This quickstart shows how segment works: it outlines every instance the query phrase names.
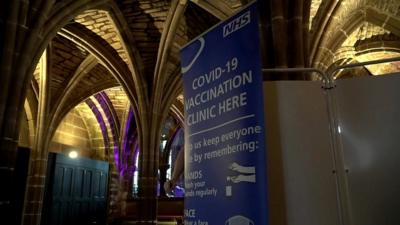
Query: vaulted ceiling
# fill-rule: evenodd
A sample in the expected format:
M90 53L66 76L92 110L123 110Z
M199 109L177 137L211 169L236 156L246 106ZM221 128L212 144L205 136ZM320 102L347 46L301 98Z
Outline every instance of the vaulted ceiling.
M51 41L46 51L49 59L46 69L42 68L44 64L39 63L34 72L31 88L38 98L40 82L45 70L49 81L50 114L54 116L53 126L57 126L66 115L74 108L79 111L85 108L76 106L100 92L110 99L110 106L117 115L120 131L131 104L137 104L135 99L130 99L129 95L139 96L143 95L150 96L157 92L167 95L174 95L176 100L172 102L171 110L180 122L183 117L183 99L180 78L179 49L189 41L241 8L248 1L230 0L213 1L209 0L192 0L184 10L183 17L177 24L172 36L168 36L168 30L171 23L169 13L171 13L172 1L166 0L138 0L134 1L118 0L110 1L111 11L106 7L86 10L77 15L64 26ZM305 10L303 14L309 17L308 36L309 65L325 70L337 65L400 56L400 0L310 0L309 11ZM400 70L400 63L394 62L378 66L366 66L367 75L376 75L390 73ZM154 90L159 79L165 80L165 87L175 90ZM145 82L138 82L135 73L143 73ZM127 84L136 84L139 88L127 90ZM136 93L145 85L148 93Z
M312 36L311 41L311 61L313 66L323 69L327 69L333 65L337 65L358 62L363 62L381 59L399 57L400 47L400 1L396 0L352 0L330 1L313 0L311 12L312 22L310 30ZM365 67L370 75L378 75L391 73L399 71L398 62L389 63Z

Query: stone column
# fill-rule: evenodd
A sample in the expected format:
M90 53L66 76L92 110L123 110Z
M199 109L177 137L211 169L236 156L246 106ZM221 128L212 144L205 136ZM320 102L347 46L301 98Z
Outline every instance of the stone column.
M0 141L0 177L3 181L0 187L0 218L4 221L14 221L16 216L13 207L14 185L13 187L14 175L16 157L17 141L6 137L2 137Z
M157 225L157 175L155 170L150 166L155 163L151 156L149 156L153 154L145 153L143 150L139 156L142 156L140 161L141 167L140 165L139 182L139 216L137 224L142 225Z
M160 176L159 182L160 184L160 196L162 197L166 197L166 193L164 189L164 184L166 181L167 171L170 167L170 165L168 164L163 164L159 166Z
M50 93L50 79L49 75L51 74L51 47L50 45L44 53L39 63L41 69L40 73L39 96L38 102L39 102L37 118L36 136L34 142L34 146L31 153L29 173L28 174L27 186L23 219L23 225L39 225L42 217L42 210L43 204L47 170L48 152L46 141L48 133L49 111Z

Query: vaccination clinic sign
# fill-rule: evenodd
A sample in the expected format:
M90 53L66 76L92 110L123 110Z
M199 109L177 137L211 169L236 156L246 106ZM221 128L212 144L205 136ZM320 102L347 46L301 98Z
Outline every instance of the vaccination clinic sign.
M265 145L262 82L257 10L255 2L231 18L219 24L194 40L181 50L181 57L184 87L185 115L185 225L264 225L268 224Z

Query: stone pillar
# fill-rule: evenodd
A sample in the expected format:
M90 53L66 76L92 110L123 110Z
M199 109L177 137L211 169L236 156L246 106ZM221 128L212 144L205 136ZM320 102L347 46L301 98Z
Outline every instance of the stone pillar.
M164 184L166 181L167 171L170 167L170 165L168 164L163 164L159 166L160 176L159 180L160 186L160 197L166 197L166 193L164 188Z
M25 203L25 208L23 216L23 225L38 225L41 223L42 215L42 209L44 198L45 185L47 169L47 157L43 157L38 154L32 153L30 164L30 171L27 182L26 194Z
M121 185L119 179L119 175L115 168L115 165L110 163L109 182L109 192L108 190L109 196L108 210L109 218L107 219L111 220L114 218L118 217L122 214L122 208L120 205L121 197L122 197L120 189L121 189Z
M49 115L50 89L51 59L51 45L49 45L48 49L46 49L40 61L40 71L41 77L39 85L38 113L37 118L36 136L34 142L34 146L31 153L30 166L28 174L27 187L23 219L23 225L39 225L42 218L42 209L43 205L47 171L48 147L46 143L48 132Z
M16 111L19 99L10 96L12 79L17 79L20 77L12 75L12 67L14 56L15 41L16 37L18 20L18 8L21 2L17 1L5 1L0 4L2 14L0 20L0 81L1 85L0 92L0 178L3 182L0 186L0 217L2 221L15 221L12 215L13 211L12 207L13 185L16 157L16 151L18 143L18 138L15 134L15 128L7 125L7 123L15 120L17 116L16 114L9 118L7 111ZM10 99L13 103L13 105L10 104Z
M14 175L16 156L17 140L13 140L7 137L3 137L0 141L0 177L3 181L0 187L0 217L2 221L14 221L16 218L15 212L13 209L14 198L13 200L14 193L13 192L14 188L13 183L14 179Z
M157 177L155 173L150 172L148 167L141 170L139 174L139 216L137 224L142 225L157 225ZM141 163L146 164L146 160L141 159L144 161Z
M263 1L258 1L258 6L260 22L261 44L264 68L300 68L309 66L309 46L308 27L309 13L311 0L265 0ZM265 80L301 80L309 78L306 74L300 73L268 73L263 75Z

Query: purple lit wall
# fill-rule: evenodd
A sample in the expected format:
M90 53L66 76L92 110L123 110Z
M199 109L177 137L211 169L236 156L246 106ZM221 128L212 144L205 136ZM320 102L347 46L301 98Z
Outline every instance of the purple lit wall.
M128 179L131 179L135 170L135 155L138 151L137 148L137 138L136 127L133 110L130 108L128 113L128 117L125 126L125 130L120 132L120 122L111 101L105 92L100 92L94 96L100 105L101 109L104 113L105 117L107 118L103 118L99 110L96 106L93 101L87 99L87 103L92 110L96 117L100 125L104 139L105 143L107 143L108 149L110 149L112 144L113 149L115 165L118 170L120 177L124 177ZM109 139L107 129L110 129L110 134L111 132L113 141ZM120 136L124 134L124 138L119 145ZM109 126L108 128L105 122L105 119L108 121Z
M183 148L184 144L184 135L183 130L182 128L178 128L174 135L174 138L172 142L170 153L171 155L172 163L174 163L181 148ZM173 170L174 165L175 164L171 165L171 166Z
M110 144L108 136L107 127L100 112L97 108L95 104L92 100L88 99L85 102L89 107L92 111L96 118L101 130L104 142L104 147L105 145L106 150L110 149ZM106 151L106 154L108 154L108 151Z
M174 135L170 151L172 164L171 167L171 172L172 172L174 168L174 164L176 160L178 154L181 149L183 148L184 144L184 133L182 128L178 128ZM178 181L177 181L175 190L174 191L174 197L184 197L184 188L183 190L184 184L184 180L182 176Z
M98 102L99 102L102 107L102 108L109 120L110 122L112 119L113 123L110 123L111 128L117 131L120 126L120 124L119 119L115 110L113 106L111 101L108 96L105 92L100 92L94 96Z
M100 105L104 113L107 118L113 140L113 146L114 160L120 174L120 177L124 175L123 163L121 163L121 159L120 155L118 142L119 138L119 129L120 125L119 120L111 101L110 100L105 92L100 92L99 94L93 95Z
M136 167L135 169L135 163L136 155L138 154L139 150L137 140L137 133L136 126L134 118L134 114L132 108L130 108L129 111L125 126L125 133L122 145L122 154L124 166L126 170L129 174L129 178L132 178L133 174L137 169Z

